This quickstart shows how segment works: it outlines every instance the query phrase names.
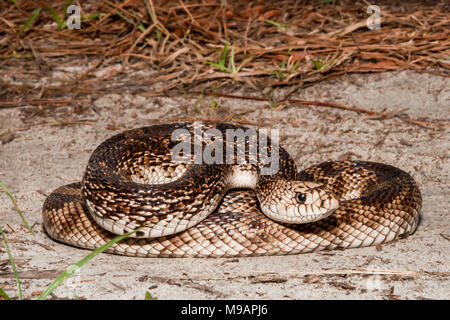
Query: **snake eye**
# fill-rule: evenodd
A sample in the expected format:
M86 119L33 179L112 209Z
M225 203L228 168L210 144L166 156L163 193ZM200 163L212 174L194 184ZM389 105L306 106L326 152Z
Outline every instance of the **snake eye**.
M302 193L297 193L297 201L301 204L303 204L306 200L306 195Z

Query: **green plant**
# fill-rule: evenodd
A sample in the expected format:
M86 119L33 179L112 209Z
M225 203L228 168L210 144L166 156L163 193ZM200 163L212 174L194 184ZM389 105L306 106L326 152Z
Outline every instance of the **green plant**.
M205 63L214 67L221 71L230 73L231 74L235 74L239 73L239 72L244 65L252 60L252 57L247 58L236 68L235 64L234 49L234 45L231 46L229 62L230 65L231 63L231 69L226 66L226 62L228 54L228 45L229 47L228 41L224 46L218 62L217 63L209 61L206 61Z
M3 230L1 226L0 227L0 231L4 245L6 251L10 260L11 264L14 274L16 282L18 293L18 299L22 301L22 293L19 276L18 275L17 269L15 265L14 260L9 249L9 248L6 237ZM2 289L0 293L5 299L10 300L10 298Z
M210 109L211 108L213 110L215 110L217 106L217 103L215 99L214 98L213 96L211 99Z
M10 2L12 2L20 11L20 7L19 4L17 0L10 0Z
M62 30L67 27L66 22L65 24L67 9L71 4L72 2L72 0L66 0L63 12L61 17L56 11L56 10L50 7L45 7L44 10L50 13L53 17L58 26L58 30Z
M18 33L19 36L22 36L24 31L29 27L38 16L40 13L42 9L50 13L53 17L58 26L58 30L62 30L67 27L66 23L65 23L67 8L72 4L72 0L66 0L62 16L59 15L56 11L56 10L50 7L36 8L21 28Z
M274 109L278 107L278 103L275 96L273 92L272 92L270 101L269 104L270 102L270 106L273 110Z
M123 19L129 23L129 24L134 25L135 25L135 22L121 13L120 11L114 11L114 15L115 14ZM139 22L138 24L137 22L137 27L142 33L146 31L146 28Z
M43 300L59 286L63 281L71 276L79 269L85 264L99 254L103 252L111 246L120 241L128 237L137 231L141 230L141 227L131 232L118 236L114 238L110 241L102 246L96 249L82 259L70 266L62 273L48 286L46 290L39 295L38 300ZM7 252L15 275L18 292L18 299L21 300L22 298L22 293L20 285L20 281L17 270L15 265L14 260L10 252L6 237L4 233L2 228L0 226L0 232L1 232L5 248ZM10 300L10 298L0 287L0 294L5 300Z
M275 26L279 29L283 31L286 31L287 29L285 25L281 24L269 19L266 19L265 21L270 24L274 25Z
M99 254L103 252L111 246L135 233L143 228L137 228L136 230L116 237L100 247L96 249L82 259L70 266L54 280L38 298L38 300L43 300L61 284L66 279L73 275L81 267ZM1 226L0 227L0 232L5 249L7 253L15 276L18 293L18 299L22 300L23 297L19 277L15 263L10 251L6 236ZM22 220L29 230L34 234L25 219L22 212L18 206L14 197L4 185L0 183L0 187L6 192L11 199L16 209L22 218ZM1 287L0 289L0 296L7 300L11 299L4 291Z
M34 10L32 14L30 16L25 22L23 26L21 28L18 33L19 36L21 36L26 29L30 26L37 17L41 11L41 8L37 8L39 9Z
M154 30L155 37L158 41L162 36L163 32L159 29L159 22L157 18L156 14L154 11L153 5L149 5L151 4L147 1L149 0L144 0L144 3L146 7L148 13L151 19L153 25L156 25L155 32Z
M288 76L292 73L295 72L300 65L300 61L296 61L291 67L288 62L287 64L287 60L286 56L285 56L279 66L277 66L277 70L269 70L270 73L275 75L279 78L282 79Z
M332 61L325 62L321 59L322 60L313 60L312 62L316 70L320 70L332 64L334 62Z
M143 228L139 228L131 232L116 237L111 240L107 243L100 247L96 249L82 259L67 268L66 271L59 275L49 286L38 298L38 300L43 300L52 292L66 279L73 275L76 271L93 258L99 254L103 252L111 246L120 241L126 238Z
M15 207L15 208L21 217L22 221L29 231L34 235L34 233L24 217L22 210L18 207L17 203L15 198L7 188L1 183L0 184L0 188L4 190L10 198L13 203L13 204Z
M146 290L144 300L156 300L159 299L155 296L153 296L147 291Z
M59 15L56 10L51 7L43 7L35 9L20 29L18 33L19 36L22 36L24 31L34 22L41 12L43 10L51 14L55 21L57 25L59 32L67 27L66 20L67 12L67 8L72 4L72 0L66 0L62 15ZM102 17L106 15L105 13L98 13L96 14L88 14L79 18L82 20L95 20ZM133 24L135 23L117 11L113 13L116 14L130 23ZM137 26L140 31L143 32L145 31L145 28L140 22Z

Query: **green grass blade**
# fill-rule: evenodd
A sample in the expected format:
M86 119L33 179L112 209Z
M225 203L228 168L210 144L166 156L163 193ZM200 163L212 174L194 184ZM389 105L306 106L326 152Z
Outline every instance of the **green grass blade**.
M4 292L2 288L0 288L0 296L4 298L6 300L11 300L11 298Z
M253 58L251 57L247 58L238 66L238 67L236 71L238 72L236 73L239 73L242 67L249 62L252 61Z
M132 25L136 25L139 30L143 33L147 30L146 29L142 24L143 23L136 23L131 19L127 17L119 11L116 11L113 13L117 15L126 21L130 24Z
M20 280L18 274L15 264L14 260L10 252L6 237L1 226L0 227L0 232L2 235L4 246L6 250L10 260L13 271L15 276L18 292L18 299L21 300L22 300L22 293L20 284Z
M231 69L233 74L237 73L236 67L235 67L234 50L234 43L231 48L230 61L231 59Z
M116 237L107 243L102 246L98 248L76 263L68 267L65 272L59 275L49 286L38 298L38 300L43 300L52 292L66 279L75 273L76 271L93 258L107 249L111 246L122 240L126 238L132 234L142 229L143 228L138 228L132 232Z
M222 65L215 63L214 63L210 61L206 61L205 63L207 64L215 67L221 71L228 72L228 73L232 73L232 70Z
M275 26L279 29L283 31L286 31L286 27L285 26L274 21L269 19L266 19L265 21L270 24L274 25Z
M99 19L100 14L87 14L85 17L81 17L81 20L86 20L84 19L93 20Z
M12 2L20 11L20 7L17 0L10 0L10 2Z
M143 34L146 30L146 28L141 24L143 23L139 23L137 26L137 27Z
M70 0L66 0L65 3L62 20L65 21L66 21L67 9L72 3L74 1Z
M34 235L34 233L32 229L27 222L24 217L23 213L19 207L18 206L15 198L9 191L1 182L0 184L0 188L2 188L8 195L13 203L15 207L15 208L21 217L22 221L29 231Z
M286 56L284 56L282 61L281 63L281 67L283 70L286 66Z
M98 14L87 14L86 16L82 16L81 19L82 20L87 20L85 19L91 20L95 20L103 18L106 14L104 13L100 13Z
M316 70L318 70L322 69L324 65L321 61L315 60L312 61L314 66Z
M131 19L126 16L119 11L114 11L116 12L112 13L120 17L129 23L129 24L134 25L135 25L135 22ZM145 32L145 27L144 30Z
M24 31L29 27L39 14L41 10L41 8L37 8L39 9L34 10L30 17L29 17L19 31L19 35L22 35L23 31Z
M218 64L224 67L225 67L226 63L226 59L228 54L228 44L229 46L228 41L224 46L224 48L223 48L221 56L220 56Z
M225 44L220 57L218 63L215 63L210 61L206 61L205 63L210 65L213 66L221 71L231 73L235 73L233 57L233 56L232 57L231 65L232 63L232 69L226 67L226 59L228 55L228 46L229 46L228 42ZM234 55L233 48L232 49L232 55L233 55Z
M333 64L333 61L323 62L322 60L318 61L320 60L315 60L313 61L312 61L314 65L314 67L318 70L322 70L324 68Z
M159 299L155 296L154 298L147 290L145 294L144 300L156 300Z

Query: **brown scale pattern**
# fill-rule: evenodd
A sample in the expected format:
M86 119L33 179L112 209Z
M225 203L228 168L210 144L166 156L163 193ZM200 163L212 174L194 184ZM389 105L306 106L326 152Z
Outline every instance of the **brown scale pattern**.
M340 206L331 216L317 222L299 225L291 225L281 224L271 220L262 214L253 191L247 190L229 192L224 198L218 209L194 227L174 235L153 239L129 238L109 248L106 252L123 255L149 257L226 257L295 254L323 250L368 246L388 242L413 233L418 225L422 199L416 183L408 174L397 168L383 164L360 161L339 161L322 163L298 173L298 179L327 184L340 199ZM81 193L81 182L57 188L46 200L43 207L44 228L53 239L82 248L94 249L111 240L115 235L99 227L89 215ZM354 192L355 186L361 190L356 198Z
M184 123L166 124L130 130L112 137L108 139L95 149L90 158L82 182L82 193L96 221L106 228L117 233L125 233L140 227L146 228L136 233L136 237L147 237L151 232L177 230L187 224L186 212L192 213L191 221L203 220L206 211L216 207L227 187L225 180L231 170L231 166L223 165L191 164L184 174L182 179L176 179L163 184L145 184L145 170L151 167L159 167L165 174L169 172L169 167L177 167L171 158L173 147L180 142L171 140L174 129L184 129L193 137L195 130L193 123ZM295 164L283 148L279 148L280 170L271 176L264 176L260 181L282 177L295 178ZM211 122L203 122L202 130L214 129L223 134L224 139L219 141L224 145L231 145L236 150L243 145L236 141L226 141L226 129L248 130L248 128L227 124ZM248 147L245 147L245 159L249 160L251 154ZM270 140L267 148L271 150ZM166 226L172 222L171 229ZM205 138L201 144L207 143ZM247 140L245 146L249 145Z

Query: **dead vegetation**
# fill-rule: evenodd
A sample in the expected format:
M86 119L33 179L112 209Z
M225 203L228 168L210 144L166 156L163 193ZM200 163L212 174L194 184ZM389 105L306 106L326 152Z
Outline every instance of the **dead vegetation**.
M450 67L450 12L447 1L394 3L384 2L380 3L381 28L372 30L367 27L368 14L366 1L285 1L274 3L263 1L191 1L183 0L161 1L144 0L66 1L10 1L0 2L0 67L2 78L0 100L5 102L53 98L63 96L79 97L88 94L128 90L146 95L155 95L173 89L194 87L214 90L236 84L256 89L296 84L300 87L347 73L410 69L446 73ZM88 69L69 80L64 80L58 85L40 86L33 83L63 65L81 64L87 64ZM81 29L70 29L62 23L70 17L64 13L70 3L81 6ZM146 68L154 70L154 77L128 79L124 82L120 81L129 72ZM102 76L94 75L95 70L119 63L120 67ZM28 84L17 85L4 79L5 74L28 80Z

